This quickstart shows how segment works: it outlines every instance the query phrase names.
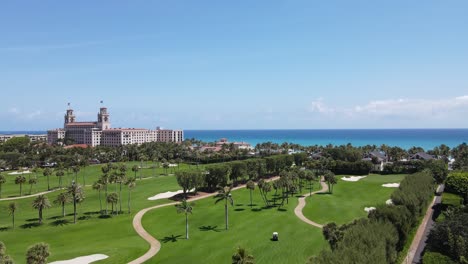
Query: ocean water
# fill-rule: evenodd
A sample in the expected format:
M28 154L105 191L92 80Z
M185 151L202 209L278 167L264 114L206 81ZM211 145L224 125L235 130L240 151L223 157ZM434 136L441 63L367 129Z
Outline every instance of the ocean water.
M407 149L413 146L419 146L427 150L439 145L444 144L452 148L460 144L468 141L468 129L317 129L313 130L185 130L185 139L195 138L203 141L210 142L218 140L221 138L226 138L230 141L245 141L253 145L263 142L269 141L280 144L284 142L294 143L307 146L312 145L325 145L330 144L337 145L341 145L350 143L355 146L371 145L375 145L379 146L383 144L391 146L398 146ZM45 134L45 131L0 131L0 134Z
M341 145L350 143L355 146L374 145L379 146L383 144L391 146L398 146L407 149L415 146L419 146L427 150L439 145L444 144L452 148L464 142L468 142L468 129L318 129L316 130L186 130L184 135L186 139L193 138L208 142L217 140L221 138L226 138L230 141L246 141L253 145L258 143L270 141L274 143L281 143L285 142L294 143L306 146L313 145L325 145L330 144L337 145Z

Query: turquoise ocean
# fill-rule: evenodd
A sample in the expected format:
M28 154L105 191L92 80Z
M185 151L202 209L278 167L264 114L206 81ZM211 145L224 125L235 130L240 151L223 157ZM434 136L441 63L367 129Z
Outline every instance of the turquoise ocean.
M280 144L284 142L294 143L306 146L315 145L325 145L330 144L337 145L341 145L350 143L355 146L372 145L379 146L383 144L391 146L398 146L407 149L413 146L419 146L427 150L439 145L444 144L452 148L458 145L468 141L468 129L311 129L313 130L305 129L301 130L185 130L185 139L193 138L208 142L219 140L221 138L226 138L230 141L244 141L254 145L258 143L269 141ZM14 133L25 134L44 134L44 131L0 131L0 134L10 134Z

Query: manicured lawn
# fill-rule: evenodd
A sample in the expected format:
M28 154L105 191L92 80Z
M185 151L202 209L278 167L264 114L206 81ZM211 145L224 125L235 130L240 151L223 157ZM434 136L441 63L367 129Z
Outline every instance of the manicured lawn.
M330 222L335 222L339 224L350 222L354 219L366 216L368 212L364 211L364 207L375 207L376 205L385 203L390 197L395 188L390 188L382 187L382 184L389 183L396 183L401 181L406 175L370 175L356 182L349 182L339 179L337 184L334 187L333 194L320 194L311 196L306 199L307 204L303 211L304 215L308 218L318 223L323 224Z
M143 227L162 242L162 249L149 263L230 263L232 254L238 246L246 247L254 256L257 263L305 263L307 258L323 249L328 247L322 236L321 230L304 223L297 218L294 213L294 208L297 204L297 198L291 198L286 206L280 211L275 208L265 209L257 189L254 193L254 201L257 205L252 210L249 206L249 192L245 189L233 191L234 207L229 206L229 230L225 231L224 216L224 203L214 204L214 198L208 198L195 202L193 214L189 216L190 232L190 239L185 241L185 217L181 214L177 214L176 209L172 206L151 211L146 214L143 219ZM271 242L272 232L278 232L280 238L278 242Z
M6 244L8 253L19 263L25 263L25 253L28 247L34 243L43 242L49 243L51 248L51 255L49 261L69 259L84 255L101 253L110 256L101 263L125 263L143 254L149 247L147 243L137 235L132 226L132 220L135 213L142 208L172 201L167 199L148 202L147 198L161 192L179 190L178 186L174 176L163 176L139 181L136 187L132 192L132 214L127 214L127 198L128 193L126 187L122 190L122 206L123 214L109 218L99 218L99 202L98 193L89 187L85 189L85 201L78 206L78 217L82 220L78 220L77 224L73 224L73 204L66 204L67 217L61 219L61 207L53 204L53 207L44 211L44 225L36 226L38 214L31 206L32 198L21 199L16 201L19 207L16 214L15 229L11 229L12 221L6 210L7 205L12 201L0 201L0 240ZM52 202L59 193L58 191L46 195ZM109 186L109 191L115 191L115 186Z

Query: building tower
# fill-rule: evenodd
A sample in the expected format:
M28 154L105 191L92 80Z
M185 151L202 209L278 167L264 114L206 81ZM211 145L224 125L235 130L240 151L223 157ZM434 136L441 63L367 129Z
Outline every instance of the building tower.
M110 120L109 117L109 113L107 112L107 108L101 106L100 111L98 114L98 127L102 130L106 130L111 128Z
M73 113L73 109L69 108L66 111L66 115L64 117L64 121L65 125L69 123L71 123L75 122L75 115Z

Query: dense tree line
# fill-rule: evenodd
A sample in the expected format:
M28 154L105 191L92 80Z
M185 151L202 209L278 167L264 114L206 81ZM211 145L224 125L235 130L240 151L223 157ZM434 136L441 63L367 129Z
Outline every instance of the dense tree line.
M418 220L424 213L429 203L434 192L434 181L433 174L428 170L407 176L400 184L400 186L392 195L392 200L395 205L382 205L370 212L368 218L364 218L342 226L338 226L333 223L327 224L323 229L324 238L330 243L331 251L327 250L322 251L319 255L311 258L308 263L318 263L316 264L329 263L395 263L397 259L398 254L403 248L411 230L416 227Z
M427 244L427 251L440 253L444 256L448 257L455 263L468 263L468 207L457 207L459 208L454 208L446 213L444 221L437 222L435 226L431 231L428 237ZM427 256L423 259L429 258ZM440 256L438 257L442 258L444 257Z
M446 191L449 192L457 194L464 198L464 204L468 204L468 172L452 172L448 177L445 184L446 184Z

